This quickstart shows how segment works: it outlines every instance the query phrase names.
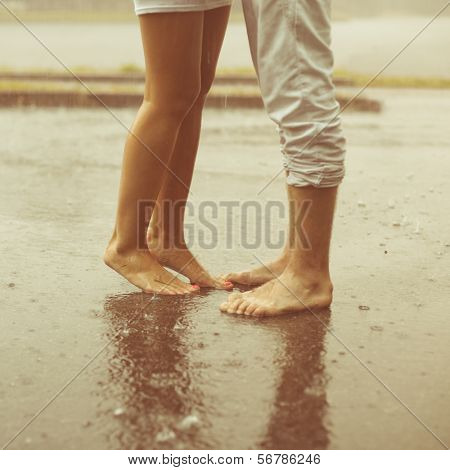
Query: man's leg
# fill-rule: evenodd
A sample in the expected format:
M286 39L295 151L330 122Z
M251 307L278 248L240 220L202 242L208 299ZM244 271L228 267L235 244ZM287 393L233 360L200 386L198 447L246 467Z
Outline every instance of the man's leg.
M225 312L263 315L302 311L309 308L329 306L332 288L328 269L329 247L337 188L344 175L344 163L345 143L337 116L339 110L331 78L333 63L330 42L329 0L292 0L286 3L273 0L243 0L252 54L266 108L271 118L279 127L288 187L288 198L291 206L290 217L290 241L279 260L253 272L246 272L245 276L267 283L255 290L245 294L233 294L221 308ZM302 227L297 223L299 215L308 205L309 209ZM227 277L237 282L242 279L242 274Z
M295 232L292 243L288 248L288 263L282 274L254 290L241 294L231 295L227 302L220 307L223 312L251 315L272 315L301 312L311 309L327 308L331 303L333 286L331 282L329 268L329 250L337 188L328 188L300 187L289 186L288 189L291 217L294 222Z

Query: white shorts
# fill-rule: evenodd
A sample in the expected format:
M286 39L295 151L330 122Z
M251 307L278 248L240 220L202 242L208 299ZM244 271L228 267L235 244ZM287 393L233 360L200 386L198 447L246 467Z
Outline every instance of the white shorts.
M159 0L134 0L136 14L139 15L151 13L179 12L198 11L202 11L231 5L233 0L165 0L167 1Z

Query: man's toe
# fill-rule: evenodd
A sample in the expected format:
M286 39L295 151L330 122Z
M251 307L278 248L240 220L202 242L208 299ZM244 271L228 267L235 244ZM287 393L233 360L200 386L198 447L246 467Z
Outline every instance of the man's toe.
M246 308L244 312L245 315L253 315L255 310L258 308L257 304L251 303L247 303Z
M241 299L243 294L238 292L237 292L229 295L228 296L227 302L230 303L232 303L239 299Z
M237 311L240 305L244 300L240 298L236 300L230 303L229 303L228 307L227 312L231 314L233 313L237 313Z
M244 299L239 305L237 308L235 313L238 314L244 314L245 311L248 305L248 301L247 303Z
M252 315L257 316L266 316L268 313L266 308L261 306L257 306L254 310L252 314Z

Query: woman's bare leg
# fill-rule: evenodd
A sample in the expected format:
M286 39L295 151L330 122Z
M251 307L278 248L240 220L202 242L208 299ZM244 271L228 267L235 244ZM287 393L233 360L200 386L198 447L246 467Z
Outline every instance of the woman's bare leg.
M141 31L146 62L146 86L144 100L125 146L116 223L113 235L104 257L106 264L122 275L133 284L147 292L171 294L184 294L198 289L173 278L148 251L146 240L148 216L145 209L155 204L167 171L167 165L173 152L182 122L198 98L201 85L201 63L203 28L203 12L152 14L140 16Z
M157 207L153 214L148 237L148 243L152 254L164 265L184 275L200 286L220 288L232 288L232 283L211 276L192 254L186 245L184 235L184 214L196 158L198 147L201 127L202 113L207 95L214 79L218 58L222 45L229 17L230 7L223 7L204 12L201 70L201 92L195 103L183 121L169 166L173 173L168 173L160 193Z

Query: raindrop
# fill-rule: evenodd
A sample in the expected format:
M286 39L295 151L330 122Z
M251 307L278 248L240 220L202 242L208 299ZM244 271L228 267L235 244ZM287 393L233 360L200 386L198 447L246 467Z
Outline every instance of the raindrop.
M174 326L173 330L183 330L185 329L185 325L183 325L179 320Z
M172 430L168 429L166 430L160 431L156 436L155 438L156 442L166 442L175 439L176 435L175 434Z
M383 327L381 327L383 326L374 325L370 326L370 328L371 330L380 332L383 331Z
M316 386L312 386L310 387L306 387L304 390L304 394L308 396L312 396L319 397L323 395L323 391L319 388Z
M360 200L358 202L358 207L364 208L365 206L366 208L366 203L364 201Z
M200 425L200 421L198 417L194 415L190 415L186 417L177 425L177 429L181 431L187 431Z
M116 408L113 412L113 414L115 417L119 417L125 414L125 409L121 407Z
M360 305L359 308L359 310L364 311L369 311L370 309L370 307L365 305Z

